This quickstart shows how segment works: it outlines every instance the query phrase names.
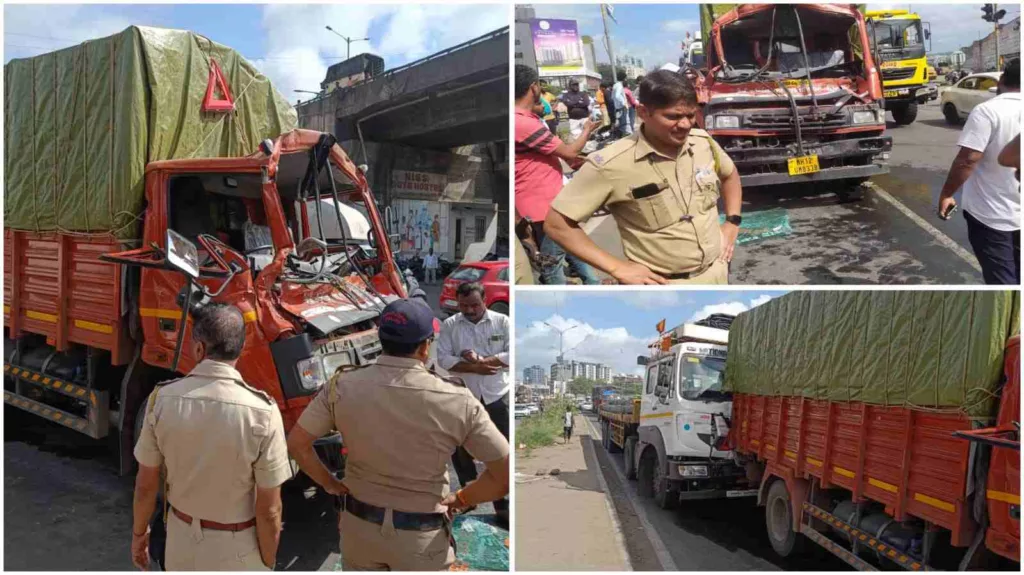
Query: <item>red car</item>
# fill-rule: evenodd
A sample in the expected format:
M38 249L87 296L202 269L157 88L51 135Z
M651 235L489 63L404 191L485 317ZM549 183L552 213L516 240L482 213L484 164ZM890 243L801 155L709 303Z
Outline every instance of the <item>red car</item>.
M463 263L444 280L439 302L441 309L450 316L459 312L456 296L456 289L462 283L475 281L481 283L485 290L485 305L493 311L507 315L509 314L509 260L498 260Z

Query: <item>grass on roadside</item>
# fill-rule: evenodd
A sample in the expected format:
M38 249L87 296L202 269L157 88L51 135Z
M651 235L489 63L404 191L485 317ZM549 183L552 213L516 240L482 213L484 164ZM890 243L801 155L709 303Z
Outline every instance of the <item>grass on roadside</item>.
M566 400L561 400L545 404L544 412L524 418L517 423L515 439L517 444L525 446L527 451L540 447L552 445L563 433L564 414L566 406L572 404ZM577 409L573 405L573 412L578 413Z

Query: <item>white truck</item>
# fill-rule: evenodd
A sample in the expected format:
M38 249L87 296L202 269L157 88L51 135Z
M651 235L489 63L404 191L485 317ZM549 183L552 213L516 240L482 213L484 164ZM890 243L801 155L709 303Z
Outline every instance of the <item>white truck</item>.
M638 480L638 493L644 497L653 497L659 506L666 509L673 507L681 500L725 498L757 495L757 484L749 479L744 467L737 464L727 442L731 413L731 399L722 389L731 316L717 314L698 322L683 324L663 333L652 346L652 354L638 357L638 364L645 366L645 379L640 398L621 399L604 402L599 410L603 446L611 453L622 452L626 477Z

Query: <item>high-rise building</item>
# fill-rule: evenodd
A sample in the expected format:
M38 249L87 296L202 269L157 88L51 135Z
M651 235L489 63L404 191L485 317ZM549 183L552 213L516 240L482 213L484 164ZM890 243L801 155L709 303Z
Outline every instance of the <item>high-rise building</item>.
M543 385L547 383L548 378L547 371L540 365L535 365L525 368L523 371L523 381L528 385Z

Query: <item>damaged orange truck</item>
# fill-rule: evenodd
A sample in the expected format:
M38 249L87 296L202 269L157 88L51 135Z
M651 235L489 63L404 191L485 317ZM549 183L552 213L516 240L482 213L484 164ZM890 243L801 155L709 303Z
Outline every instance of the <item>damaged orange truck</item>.
M892 138L885 135L885 111L880 74L873 58L863 15L853 4L701 4L700 9L706 62L703 67L683 69L696 83L702 110L702 125L728 153L740 171L743 187L838 180L850 186L839 191L847 193L872 176L886 173Z
M97 439L117 433L122 474L132 468L131 453L144 401L156 383L189 372L203 356L192 338L188 307L208 301L230 303L242 311L246 324L246 342L238 368L247 382L274 397L289 430L328 376L341 366L371 363L381 351L375 328L384 303L407 292L365 177L328 134L296 129L296 113L263 75L233 50L190 32L133 26L116 35L5 65L4 402ZM183 273L182 254L192 254L195 276Z

